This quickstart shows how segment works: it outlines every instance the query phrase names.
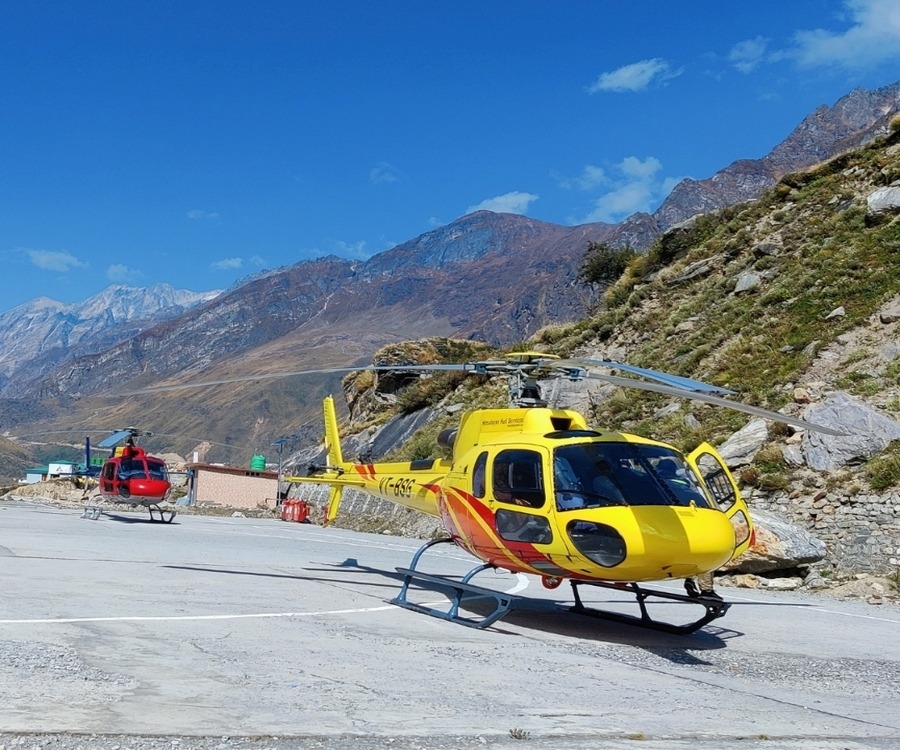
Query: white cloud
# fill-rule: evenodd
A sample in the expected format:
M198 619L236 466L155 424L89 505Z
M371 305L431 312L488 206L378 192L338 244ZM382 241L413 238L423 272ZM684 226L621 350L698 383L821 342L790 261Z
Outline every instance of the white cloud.
M231 257L214 262L210 264L210 267L215 270L231 270L243 268L243 259L239 257Z
M593 209L584 222L603 222L616 223L639 211L648 211L650 202L653 196L652 186L641 182L635 182L624 184L612 191L602 196L595 201Z
M519 191L515 191L483 200L482 202L466 209L465 215L480 210L486 210L499 213L525 214L531 203L538 199L539 196L532 194Z
M743 73L750 73L765 61L765 55L768 43L768 39L758 36L753 39L745 40L734 45L728 55L728 61L739 71Z
M605 184L609 181L603 168L595 165L586 165L583 169L580 175L574 178L569 178L558 176L556 177L558 185L565 189L591 190Z
M142 278L144 274L123 264L111 264L106 270L106 277L111 281L118 283L122 283L133 282Z
M655 175L661 168L661 164L659 160L654 157L648 157L643 160L633 156L623 158L618 167L626 177L641 180L652 180Z
M601 74L595 83L588 87L588 92L592 94L603 91L618 92L633 92L645 89L654 82L664 82L680 75L682 70L673 70L667 61L660 58L653 58L624 66L612 71Z
M643 159L629 155L610 171L609 182L610 189L594 200L592 208L587 216L576 223L602 222L616 223L637 212L652 212L671 190L678 179L658 176L662 169L662 163L653 156Z
M196 209L187 212L187 218L194 220L211 220L219 218L219 214L216 212L212 212Z
M363 260L367 259L372 255L367 250L367 245L366 241L362 240L355 242L347 242L340 240L330 240L334 253L341 257L354 260Z
M794 36L795 47L784 53L803 67L831 66L848 69L859 69L870 68L882 63L900 59L900 5L894 0L847 0L846 7L853 24L845 32L833 32L822 29L799 31Z
M88 264L81 261L71 254L64 251L50 251L31 249L33 250L27 250L27 254L32 264L42 269L60 272L67 272L74 268L87 268Z
M369 177L369 181L374 184L387 184L395 182L398 180L397 170L390 164L386 162L379 162L375 167L370 170Z

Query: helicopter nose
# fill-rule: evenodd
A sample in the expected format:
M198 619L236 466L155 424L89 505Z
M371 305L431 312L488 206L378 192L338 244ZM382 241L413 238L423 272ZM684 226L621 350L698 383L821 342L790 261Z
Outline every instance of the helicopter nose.
M635 580L656 580L669 577L681 577L713 570L728 561L734 552L735 536L731 524L725 515L717 510L666 506L634 506L629 508L612 508L600 513L581 514L566 525L566 533L570 542L584 558L604 568L614 568L617 574Z
M149 499L157 498L161 499L165 496L171 486L168 481L157 479L132 479L130 485L131 494L140 496Z

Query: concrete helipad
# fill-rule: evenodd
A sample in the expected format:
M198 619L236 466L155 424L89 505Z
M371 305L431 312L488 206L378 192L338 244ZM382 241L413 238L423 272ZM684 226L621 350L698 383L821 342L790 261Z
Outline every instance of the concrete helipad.
M185 516L168 525L146 523L143 515L114 511L95 522L79 518L80 511L0 501L0 738L29 733L209 737L315 738L316 747L458 747L483 744L533 748L704 747L827 748L900 747L900 610L801 595L722 590L733 606L726 617L690 636L668 635L570 614L570 590L545 591L534 578L486 573L476 581L523 597L520 608L488 630L475 630L389 605L399 586L394 567L407 565L420 542L268 520ZM432 551L426 566L430 571L462 574L476 562L450 546ZM611 597L599 590L585 594L599 603ZM419 600L440 601L439 593L418 592Z

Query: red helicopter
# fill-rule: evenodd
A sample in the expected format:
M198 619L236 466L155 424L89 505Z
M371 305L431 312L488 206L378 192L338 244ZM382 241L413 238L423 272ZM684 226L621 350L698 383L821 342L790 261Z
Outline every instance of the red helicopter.
M153 435L135 428L123 428L98 443L100 448L113 448L111 455L103 464L96 478L96 488L89 482L85 490L85 505L82 517L97 520L103 511L103 504L110 502L129 505L133 507L143 506L148 509L151 521L171 523L176 514L176 510L163 510L159 505L167 496L171 487L166 464L162 459L150 455L134 442L136 437ZM86 440L86 465L90 467L90 443ZM122 440L126 440L123 447L116 447Z

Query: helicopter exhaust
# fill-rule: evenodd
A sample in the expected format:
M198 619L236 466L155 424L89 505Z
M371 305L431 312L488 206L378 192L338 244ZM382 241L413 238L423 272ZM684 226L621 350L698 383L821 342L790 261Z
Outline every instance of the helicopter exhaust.
M458 434L458 428L447 428L440 432L437 437L437 442L439 446L446 448L452 451Z

